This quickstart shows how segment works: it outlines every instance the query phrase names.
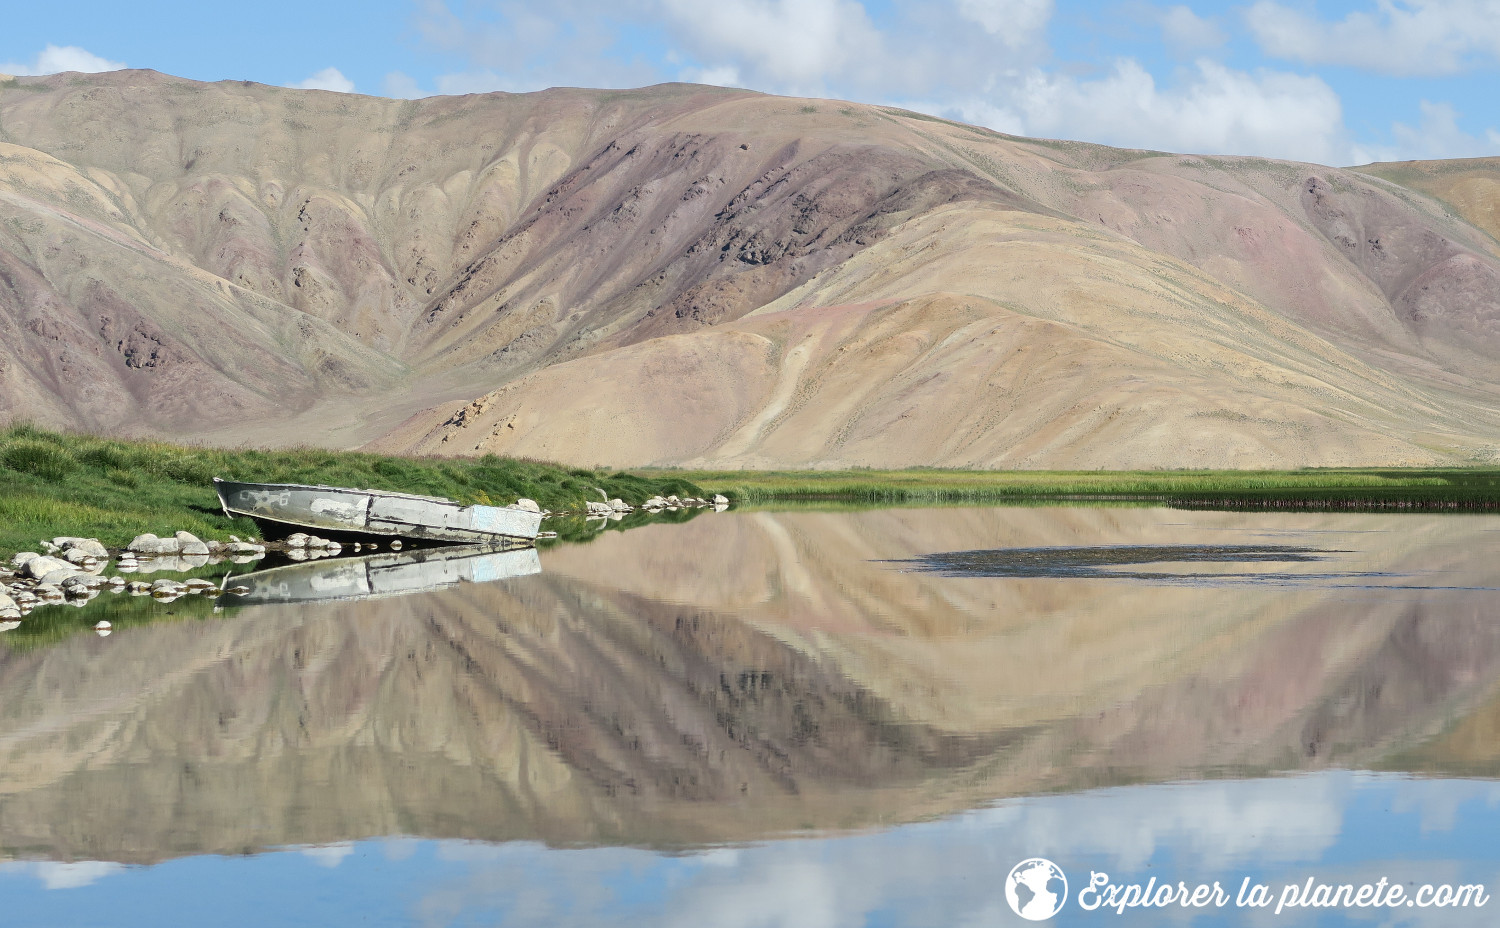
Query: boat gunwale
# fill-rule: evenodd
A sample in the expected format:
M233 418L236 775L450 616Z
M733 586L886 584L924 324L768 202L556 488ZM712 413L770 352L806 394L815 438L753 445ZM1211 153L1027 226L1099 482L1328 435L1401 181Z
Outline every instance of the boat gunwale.
M452 505L462 509L484 504L465 505L450 498L429 497L392 491L329 486L282 483L266 483L232 480L214 477L213 481L216 485L227 483L253 487L299 489L306 490L321 490L418 501ZM530 511L511 506L490 506L486 508L511 509L524 512Z

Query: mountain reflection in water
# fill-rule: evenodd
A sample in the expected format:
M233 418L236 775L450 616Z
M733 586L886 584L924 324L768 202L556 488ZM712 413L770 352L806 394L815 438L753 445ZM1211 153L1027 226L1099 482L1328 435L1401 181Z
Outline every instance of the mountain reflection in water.
M297 605L252 605L222 617L125 628L107 640L82 634L45 648L0 652L0 848L8 858L147 862L188 855L346 842L390 835L675 848L882 826L960 812L1010 797L1132 783L1350 768L1493 776L1500 772L1500 632L1493 584L1500 524L1496 517L1194 513L1147 509L978 509L731 513L543 550L540 573L396 597ZM981 547L987 550L1205 550L1274 552L1280 568L1307 564L1308 582L1292 586L1142 584L1104 574L950 577L890 563ZM1400 589L1354 589L1317 579L1328 573L1403 577Z

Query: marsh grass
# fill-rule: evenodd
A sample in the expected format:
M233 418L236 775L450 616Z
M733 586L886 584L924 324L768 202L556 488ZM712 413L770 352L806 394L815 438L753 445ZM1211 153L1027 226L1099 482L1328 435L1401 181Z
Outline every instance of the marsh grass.
M0 431L0 553L34 549L39 539L63 535L97 537L107 545L119 547L141 532L168 534L182 529L207 538L258 533L251 521L224 517L212 485L212 477L254 482L318 484L376 489L450 498L465 504L505 505L524 495L555 511L581 509L586 501L600 498L594 487L636 505L652 495L701 495L701 489L675 473L652 477L589 469L570 469L544 462L488 456L476 459L412 458L306 448L276 450L203 448L152 441L130 441L51 432L21 423Z
M1023 502L1055 500L1157 502L1186 507L1225 508L1355 508L1484 509L1500 507L1500 470L1471 468L1423 469L1319 469L1288 471L972 471L920 468L900 471L855 470L833 471L661 471L648 473L678 475L703 487L706 493L721 493L743 503L832 502L881 504L908 503Z

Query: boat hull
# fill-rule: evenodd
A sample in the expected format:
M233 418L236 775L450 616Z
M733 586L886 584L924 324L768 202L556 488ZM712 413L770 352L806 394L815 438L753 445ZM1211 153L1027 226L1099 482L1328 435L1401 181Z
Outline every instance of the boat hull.
M225 515L250 517L273 535L303 531L316 534L387 537L453 543L531 542L539 532L542 514L508 507L464 506L450 500L377 491L307 485L241 483L214 479Z

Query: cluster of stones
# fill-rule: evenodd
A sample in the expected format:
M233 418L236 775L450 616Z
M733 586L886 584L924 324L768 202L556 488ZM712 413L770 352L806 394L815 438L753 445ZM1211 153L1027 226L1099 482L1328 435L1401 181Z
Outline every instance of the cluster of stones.
M346 546L336 541L309 534L298 532L287 537L282 543L288 558L297 561L312 560L339 555L345 550ZM354 542L346 547L353 553L375 552L379 550L379 543L374 541ZM387 546L391 551L400 551L404 545L398 537L390 541Z
M40 542L42 552L22 551L13 556L9 567L0 567L0 632L18 628L22 619L38 606L63 603L83 607L103 592L127 593L170 601L187 594L220 594L219 585L200 579L181 581L163 578L153 582L131 581L119 575L188 570L225 561L245 563L265 557L266 546L232 536L230 542L204 541L187 532L179 532L167 539L150 534L138 536L115 560L117 575L103 575L111 560L111 552L96 539L63 536ZM95 628L102 636L110 633L110 623L101 621ZM233 587L223 592L248 593L247 587Z
M722 495L717 494L710 500L696 497L680 498L675 495L665 497L655 496L645 501L639 508L651 513L691 508L711 508L718 512L728 508L729 500ZM588 501L587 506L587 517L592 518L602 518L620 519L637 508L617 498L601 502Z

